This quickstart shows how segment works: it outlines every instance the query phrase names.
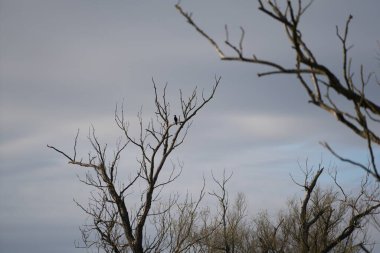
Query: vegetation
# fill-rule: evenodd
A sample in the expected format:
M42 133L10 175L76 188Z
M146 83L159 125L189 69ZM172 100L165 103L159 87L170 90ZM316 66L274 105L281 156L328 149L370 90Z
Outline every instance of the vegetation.
M115 111L115 120L123 136L111 157L106 145L101 145L93 129L89 136L92 151L86 160L77 156L77 134L74 144L74 151L72 155L53 146L47 146L64 156L70 164L89 169L86 178L81 181L95 189L87 206L77 203L92 220L81 228L84 247L117 253L170 252L223 252L227 253L260 252L371 252L371 242L367 235L369 224L377 224L376 216L380 209L380 176L376 162L375 152L380 143L379 131L380 113L379 101L368 99L365 89L377 81L366 74L362 66L359 79L354 81L347 37L352 15L348 19L342 33L337 27L337 35L342 44L343 54L342 74L335 73L320 62L304 40L299 26L301 19L312 2L288 1L281 7L275 0L259 1L259 10L283 26L295 56L294 66L290 67L254 56L247 57L243 52L244 28L238 46L229 41L227 27L225 44L234 52L230 57L224 53L218 43L197 25L190 15L177 3L176 9L198 33L209 41L222 60L238 61L268 66L270 70L259 75L287 74L295 75L309 98L309 102L329 113L366 142L370 159L368 165L342 157L327 144L322 144L339 159L359 167L366 173L358 189L345 189L339 182L336 173L329 172L332 183L331 187L321 187L317 182L325 171L322 165L315 171L305 167L303 181L294 181L304 192L303 199L293 198L274 218L265 212L253 217L249 217L244 193L240 193L232 204L228 195L227 184L231 177L225 175L220 179L213 178L218 189L208 194L218 202L217 211L203 204L206 193L204 184L197 197L189 195L182 197L173 195L165 202L161 198L166 186L178 178L182 168L181 164L174 165L170 159L174 150L184 143L188 131L197 114L213 99L221 79L217 77L209 95L199 94L196 89L187 99L180 91L181 115L173 115L166 94L166 85L161 93L154 82L155 117L145 123L140 112L139 117L139 133L134 137L130 132L128 122L125 118L123 109ZM130 177L127 182L118 175L118 167L121 156L131 145L138 150L138 169L129 172ZM352 106L347 112L341 105L341 100L335 100L337 94ZM131 193L139 191L139 198L131 198Z

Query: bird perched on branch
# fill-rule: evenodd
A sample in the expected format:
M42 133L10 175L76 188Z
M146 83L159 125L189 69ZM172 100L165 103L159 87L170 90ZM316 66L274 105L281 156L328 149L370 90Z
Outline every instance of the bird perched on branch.
M176 115L174 115L174 121L177 126L178 123L178 119Z

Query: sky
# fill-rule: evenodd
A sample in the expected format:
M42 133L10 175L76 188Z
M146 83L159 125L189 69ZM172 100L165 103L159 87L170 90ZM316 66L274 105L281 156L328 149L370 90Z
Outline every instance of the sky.
M327 114L307 103L307 97L294 78L288 76L256 77L263 67L235 62L222 62L207 41L194 31L174 8L176 1L88 0L0 0L0 252L86 252L74 247L74 241L80 241L79 226L86 222L86 217L72 199L85 203L90 190L78 181L77 175L83 175L85 170L68 165L64 158L46 147L47 143L71 152L76 131L80 129L78 152L85 156L90 149L86 138L89 127L93 125L101 141L112 146L121 134L114 122L115 105L125 102L131 127L136 126L136 116L141 107L145 119L150 118L153 108L153 78L161 89L167 82L168 96L173 105L178 104L180 88L188 95L196 85L199 90L209 91L214 83L215 76L221 76L221 83L214 98L194 121L184 145L171 157L184 163L182 176L168 188L180 192L199 192L204 175L209 189L213 189L211 174L221 176L224 170L234 173L229 188L232 197L239 191L246 194L251 214L267 209L274 214L290 198L301 191L292 181L289 175L302 179L299 167L307 163L317 169L319 163L337 169L343 184L348 186L357 183L362 173L356 169L339 162L317 143L326 140L342 154L364 161L368 158L364 141L355 136ZM380 34L378 13L380 2L376 0L355 1L351 0L316 0L305 16L302 25L305 37L320 60L335 71L340 72L341 52L335 33L335 25L343 26L349 14L354 16L349 36L352 43L353 66L357 68L362 63L371 71L379 71L379 63L375 57ZM233 1L221 0L193 1L183 0L182 5L202 27L220 42L224 40L224 25L229 24L231 38L238 40L240 25L246 29L245 50L261 57L284 63L291 63L293 59L284 34L280 26L258 11L256 1L240 0ZM125 158L135 161L136 154L128 153Z

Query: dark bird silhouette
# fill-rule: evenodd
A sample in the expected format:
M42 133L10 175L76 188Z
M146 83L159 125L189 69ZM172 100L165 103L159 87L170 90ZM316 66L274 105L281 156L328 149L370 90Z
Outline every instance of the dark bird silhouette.
M178 123L178 119L176 115L174 115L174 121L177 126Z

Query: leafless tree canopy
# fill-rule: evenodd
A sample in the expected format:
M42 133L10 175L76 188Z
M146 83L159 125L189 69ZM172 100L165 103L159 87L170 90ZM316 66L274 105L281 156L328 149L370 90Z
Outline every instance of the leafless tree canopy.
M219 202L219 213L209 218L217 219L216 223L220 224L215 231L197 243L197 252L254 253L275 252L279 253L340 252L369 252L374 247L367 235L368 222L379 213L380 206L379 197L380 190L379 185L371 178L367 176L361 182L358 193L349 192L342 187L338 181L336 173L330 173L330 178L333 183L331 187L322 188L317 184L324 170L321 166L318 170L305 169L303 183L295 182L304 192L304 197L300 199L294 198L290 200L286 208L279 212L277 218L270 217L266 211L250 219L247 213L245 196L240 193L232 205L228 197L226 185L229 179L225 177L220 181L216 181L220 189L212 194ZM202 230L214 230L215 226L210 228L206 227Z
M368 85L378 85L379 81L361 67L359 78L354 78L349 54L348 31L353 16L349 16L343 29L335 28L342 47L342 72L338 75L319 61L303 38L299 25L303 16L312 3L301 0L282 2L283 7L275 0L258 0L259 10L283 26L294 54L294 66L290 67L243 52L243 45L245 32L242 27L239 43L235 45L229 41L227 26L225 43L232 53L228 56L217 42L196 24L191 15L183 10L180 4L176 5L177 10L198 33L211 43L222 60L239 61L267 66L269 70L258 75L290 74L295 75L308 96L309 102L330 113L340 122L366 141L370 159L368 165L345 158L336 153L326 142L322 144L338 158L362 168L367 174L357 189L349 191L339 183L336 173L330 173L333 186L323 188L318 183L325 169L321 166L316 170L305 168L303 182L292 179L304 192L304 197L291 199L287 206L274 218L264 212L252 218L248 214L245 196L240 193L232 203L227 190L227 185L232 175L223 174L221 179L213 178L216 189L207 194L205 180L198 196L187 195L181 197L173 193L165 202L161 197L165 187L180 176L182 165L177 166L170 160L174 150L183 144L192 121L200 110L211 101L221 80L215 77L215 83L208 96L195 90L186 99L180 90L180 108L173 114L165 87L160 91L153 80L155 110L153 118L145 122L140 112L137 137L132 134L123 107L115 109L115 122L123 134L111 156L106 144L102 145L92 127L88 137L92 150L86 158L77 154L78 133L75 137L72 154L50 145L48 147L63 156L71 164L87 169L87 174L81 181L94 189L87 205L77 204L90 218L90 222L81 228L84 247L112 253L162 253L200 252L209 253L284 253L371 252L371 239L367 237L368 223L378 224L380 205L380 176L373 150L380 145L380 101L372 101L366 94ZM136 168L128 172L129 180L120 179L120 170L125 168L119 165L121 157L131 146L138 150ZM216 209L201 204L206 195L217 202ZM351 105L351 109L345 110L337 98L338 94Z
M146 236L147 220L151 217L169 215L172 208L178 204L176 198L171 199L166 207L161 207L154 211L151 206L156 203L163 187L177 178L180 173L173 165L168 178L159 178L163 170L171 170L167 163L172 152L184 142L188 130L194 117L213 97L220 82L220 78L216 78L210 95L198 94L197 89L186 99L180 91L180 98L181 108L178 122L174 122L169 102L166 95L166 85L161 96L154 82L155 118L150 120L147 124L144 123L141 114L139 114L139 137L131 136L123 110L115 112L115 120L117 125L124 134L124 140L120 140L112 158L106 156L107 146L101 146L93 128L88 138L95 156L89 155L87 159L78 158L76 149L78 134L75 139L73 156L53 146L48 145L48 147L63 155L71 164L90 169L86 177L82 182L95 188L96 190L91 197L88 207L80 206L92 219L93 224L82 228L83 239L86 247L95 246L109 252L127 252L131 251L135 253L154 252L162 247L163 239L171 230L158 225L158 232L152 236ZM126 150L128 145L132 145L139 150L138 160L139 166L129 182L120 182L118 178L118 165L122 152ZM143 189L138 203L134 203L128 200L128 194L136 189L137 185L142 185ZM195 213L196 205L187 198L184 210L178 207L181 215L191 215L191 211ZM177 242L177 249L184 247L181 243ZM91 240L91 234L95 234L95 238Z
M243 50L243 46L245 31L241 27L241 36L238 44L231 43L228 36L228 30L226 25L226 36L225 45L232 50L231 54L225 53L221 46L212 38L193 20L192 15L183 10L180 4L176 5L177 10L198 33L209 41L216 51L222 61L239 61L267 66L269 71L257 74L263 76L278 74L290 74L296 76L307 95L310 102L334 116L340 122L366 141L370 159L369 164L363 164L343 157L336 153L326 142L322 143L330 152L343 161L356 165L376 178L380 181L380 176L376 162L374 151L374 145L378 147L380 143L380 101L371 100L366 93L368 86L374 85L380 95L380 83L371 73L367 75L362 65L359 70L359 77L354 79L354 73L351 67L352 60L348 54L351 47L348 40L349 26L353 19L352 15L348 16L344 29L336 27L336 35L341 43L342 51L342 73L335 73L319 60L302 36L300 25L303 16L311 5L313 1L298 0L294 1L258 0L259 10L283 26L290 45L294 53L294 66L285 66L274 61L261 58L255 54L247 55ZM348 110L343 109L342 104L348 102L352 107ZM335 99L338 97L345 98L342 100Z

